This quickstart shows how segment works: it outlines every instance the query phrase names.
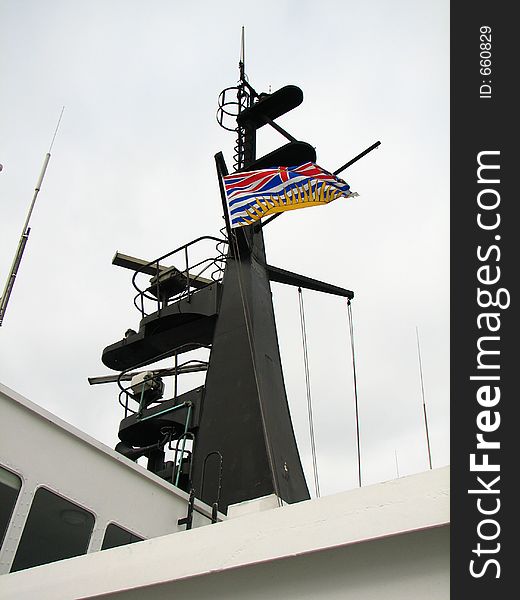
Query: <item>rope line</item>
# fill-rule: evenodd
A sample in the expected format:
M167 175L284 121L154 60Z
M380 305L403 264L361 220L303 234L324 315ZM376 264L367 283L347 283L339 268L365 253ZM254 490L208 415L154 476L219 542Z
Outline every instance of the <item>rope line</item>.
M351 342L352 365L353 369L354 396L355 400L355 409L356 431L357 456L358 466L358 476L359 488L362 484L361 470L360 447L359 420L358 398L357 385L356 365L355 356L354 332L352 310L350 299L347 299L347 308L349 324L349 330Z
M244 291L242 272L242 264L239 246L235 232L233 232L233 240L230 245L234 254L234 258L237 263L237 269L240 295L243 309L247 335L253 370L258 397L263 431L266 444L269 465L273 481L274 490L279 507L282 506L282 500L280 496L277 473L275 469L270 437L268 431L266 424L263 400L255 360L253 345L252 333L250 327L250 309Z
M320 497L319 481L318 472L315 439L312 406L312 402L308 353L306 326L304 306L302 289L298 286L298 292L302 341L304 362L304 366L306 387L308 413L309 431L311 446L311 450L313 465L314 482L317 497Z

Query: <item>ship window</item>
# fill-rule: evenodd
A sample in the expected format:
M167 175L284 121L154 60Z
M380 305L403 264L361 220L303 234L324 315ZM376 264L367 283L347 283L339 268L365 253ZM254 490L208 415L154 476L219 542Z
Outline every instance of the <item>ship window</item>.
M21 488L21 479L13 473L1 467L0 468L0 547L3 542L16 502L18 496Z
M21 538L11 570L16 571L80 555L86 553L91 534L94 526L94 517L90 512L44 488L38 488L35 495Z
M101 549L102 550L108 549L132 543L138 542L144 539L122 528L115 524L109 524L106 529Z

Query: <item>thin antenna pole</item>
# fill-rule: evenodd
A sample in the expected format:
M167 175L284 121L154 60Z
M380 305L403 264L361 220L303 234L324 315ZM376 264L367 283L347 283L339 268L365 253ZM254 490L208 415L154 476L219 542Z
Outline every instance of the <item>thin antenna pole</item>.
M55 141L56 137L62 118L64 112L65 106L62 106L62 108L52 139L48 152L50 154Z
M397 450L394 449L395 460L396 468L397 478L401 477L400 476L399 467L398 459Z
M245 89L245 29L242 25L241 32L241 42L239 64L239 81L237 91L238 115L242 112L244 101L247 103L247 93ZM244 166L245 146L245 130L237 124L236 133L237 131L236 150L236 162L233 166L238 170Z
M18 245L9 274L4 289L3 293L0 299L0 326L2 325L6 312L8 303L12 292L19 267L23 256L30 232L29 222L40 190L44 179L51 155L51 151L55 140L65 107L63 106L47 153L45 156L42 168L36 184L32 200L22 231Z
M419 334L418 330L418 326L416 326L416 334L418 357L420 375L421 389L424 419L426 436L428 456L429 465L430 471L432 468L432 463L430 443L428 424L426 407L425 398L424 385L422 364L420 348Z
M241 47L239 64L241 80L245 79L244 78L245 72L245 28L246 27L242 26L241 35Z

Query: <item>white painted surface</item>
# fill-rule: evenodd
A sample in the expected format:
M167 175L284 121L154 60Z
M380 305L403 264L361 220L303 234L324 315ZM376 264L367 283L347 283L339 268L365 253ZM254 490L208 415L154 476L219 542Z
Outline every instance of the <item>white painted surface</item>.
M246 501L229 506L227 514L228 519L272 509L280 506L282 502L275 494L270 494L270 495Z
M93 598L157 599L188 596L199 599L250 598L337 598L357 600L393 599L400 600L449 598L449 557L448 534L449 510L449 469L445 468L389 482L237 518L206 527L64 561L0 577L0 595L3 600Z
M186 516L188 495L138 465L74 428L11 390L0 384L0 464L18 474L23 482L12 519L0 552L0 574L9 572L37 486L42 485L93 513L96 519L95 526L87 552L99 551L107 524L113 522L146 539L184 530L186 526L178 526L177 520ZM194 527L210 523L211 509L197 500Z
M268 598L279 600L449 600L449 529L445 527L397 536L354 545L327 549L309 554L256 564L188 579L170 582L144 588L103 595L103 599L126 600L170 600L174 598L193 598L197 600L264 600Z

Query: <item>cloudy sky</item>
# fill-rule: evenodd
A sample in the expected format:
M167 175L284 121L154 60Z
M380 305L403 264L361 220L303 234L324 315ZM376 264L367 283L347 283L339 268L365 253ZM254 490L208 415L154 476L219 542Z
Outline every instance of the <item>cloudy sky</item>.
M151 260L203 234L217 234L223 224L213 156L219 149L232 164L233 135L219 128L215 119L219 91L237 83L241 25L246 27L246 70L257 91L275 90L286 84L298 84L304 91L304 104L278 121L289 133L317 147L317 163L332 171L379 139L383 145L342 175L360 197L289 213L265 228L269 263L356 291L353 304L359 396L363 482L369 484L428 469L416 341L416 325L419 329L434 468L449 463L449 5L447 0L373 0L229 2L156 0L145 3L135 0L0 0L0 284L4 286L38 176L63 104L66 108L31 224L31 234L0 336L0 381L113 448L121 415L115 385L89 387L86 377L110 373L100 360L103 347L120 339L127 328L138 328L139 317L132 305L131 272L110 265L115 250ZM333 493L357 486L353 388L346 308L343 300L306 291L305 300L318 464L322 494ZM296 289L272 284L289 401L304 466L311 489L312 473L297 295ZM285 142L277 133L259 132L259 155Z

